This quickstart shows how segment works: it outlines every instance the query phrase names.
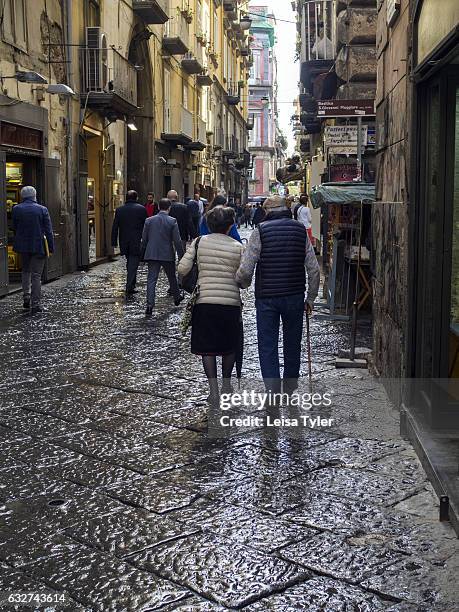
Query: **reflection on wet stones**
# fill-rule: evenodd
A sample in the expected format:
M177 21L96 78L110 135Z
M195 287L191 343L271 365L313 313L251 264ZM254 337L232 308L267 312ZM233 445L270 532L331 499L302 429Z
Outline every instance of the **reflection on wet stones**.
M143 569L156 572L173 581L186 586L204 596L229 607L241 607L256 599L285 588L309 577L308 573L294 564L243 546L205 535L198 535L172 542L170 545L157 547L130 557L130 562Z

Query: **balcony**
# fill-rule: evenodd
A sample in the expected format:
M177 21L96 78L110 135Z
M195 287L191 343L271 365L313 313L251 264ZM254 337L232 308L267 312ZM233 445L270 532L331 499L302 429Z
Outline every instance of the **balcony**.
M234 84L230 84L228 88L228 92L227 93L226 98L228 105L235 106L236 106L240 103L241 99L240 94L240 89L238 85Z
M214 136L214 150L220 150L223 148L224 138L224 131L222 127L219 127L215 129Z
M112 48L80 48L79 52L81 83L81 102L86 106L114 119L134 114L137 110L137 72L133 64Z
M223 9L225 13L225 15L230 21L234 21L237 17L237 0L224 0L223 3Z
M175 12L174 16L165 24L162 45L163 51L170 55L184 55L188 52L190 47L189 40L189 25L184 17L181 13Z
M197 84L200 86L210 86L213 84L213 80L209 73L207 69L204 69L201 73L197 75L196 80Z
M225 140L225 145L222 151L222 156L228 159L237 159L239 156L239 142L237 138L233 135L231 136L227 136Z
M235 164L236 168L240 169L249 168L251 167L251 156L249 151L245 150L244 150L242 154L242 156L237 159L236 158Z
M193 140L193 114L184 107L182 105L178 114L173 115L173 120L172 125L168 127L166 131L161 134L161 139L175 145L189 145Z
M200 54L198 50L197 55L190 52L186 53L183 57L181 63L183 69L189 74L198 74L202 72L204 67L202 57L202 50ZM196 56L201 54L201 59Z
M146 24L163 24L167 22L169 18L167 8L167 4L166 0L133 0L133 4L132 4L134 13L138 15Z
M335 47L333 23L333 5L332 0L317 0L303 4L301 12L301 81L304 87L312 93L314 81L320 74L325 74L332 68L335 56Z
M206 123L198 116L195 126L195 137L193 141L189 144L185 146L186 149L196 151L203 151L207 146L207 140Z

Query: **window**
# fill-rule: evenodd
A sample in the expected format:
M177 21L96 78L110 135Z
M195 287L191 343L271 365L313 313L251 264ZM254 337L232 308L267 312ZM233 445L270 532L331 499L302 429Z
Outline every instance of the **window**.
M18 47L24 50L27 50L27 33L26 10L26 0L5 0L3 4L3 37L5 41Z
M85 5L85 16L86 26L100 26L100 8L98 0L86 0Z
M187 109L188 109L188 85L187 81L184 80L183 83L183 92L182 103L184 108Z
M217 10L214 13L213 38L213 46L216 53L220 52L220 27Z
M164 95L163 99L164 117L164 133L170 133L171 129L170 120L170 98L171 84L170 80L171 76L170 69L164 67Z

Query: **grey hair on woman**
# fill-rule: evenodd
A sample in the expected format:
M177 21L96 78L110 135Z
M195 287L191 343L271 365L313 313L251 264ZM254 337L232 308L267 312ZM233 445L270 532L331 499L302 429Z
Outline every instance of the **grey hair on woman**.
M232 208L219 205L211 209L206 215L206 219L207 225L211 233L218 233L225 234L235 222L234 210Z

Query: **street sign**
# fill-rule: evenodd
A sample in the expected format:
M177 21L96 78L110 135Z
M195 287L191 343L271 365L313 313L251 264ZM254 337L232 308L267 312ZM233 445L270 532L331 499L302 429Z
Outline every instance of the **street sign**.
M318 100L318 117L344 117L367 116L375 116L374 100Z
M331 147L353 146L357 147L357 125L349 126L326 126L324 134L326 147L333 146ZM362 126L362 146L366 146L367 142L367 138L368 126Z

